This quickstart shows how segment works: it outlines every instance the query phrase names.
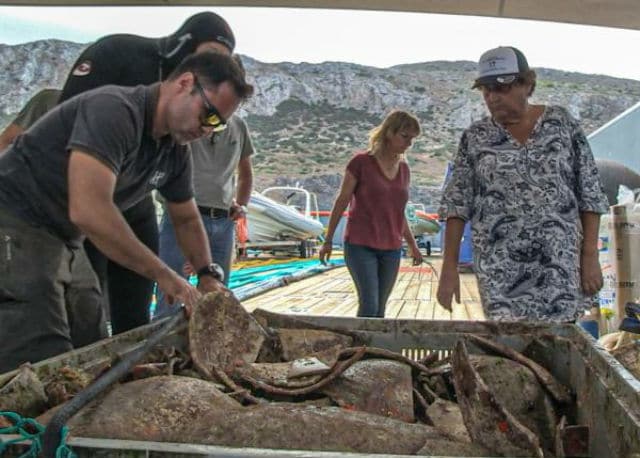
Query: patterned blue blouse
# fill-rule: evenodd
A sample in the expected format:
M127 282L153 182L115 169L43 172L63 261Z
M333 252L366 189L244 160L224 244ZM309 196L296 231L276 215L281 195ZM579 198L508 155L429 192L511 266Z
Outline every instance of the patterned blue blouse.
M489 117L474 123L462 135L452 174L445 187L439 213L442 218L456 217L471 221L474 253L474 264L485 316L491 320L568 322L575 320L589 308L591 299L582 293L580 277L580 258L582 238L581 212L604 213L608 211L608 202L602 190L594 160L587 139L577 121L563 107L547 106L525 144L521 144L504 128Z

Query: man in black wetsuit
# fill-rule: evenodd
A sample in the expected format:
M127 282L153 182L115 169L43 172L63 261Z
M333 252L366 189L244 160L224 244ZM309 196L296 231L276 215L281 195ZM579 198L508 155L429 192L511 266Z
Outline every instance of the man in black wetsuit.
M125 34L119 34L103 37L91 45L80 55L67 79L60 98L62 102L84 91L108 84L131 86L151 83L164 80L187 55L208 50L230 55L235 47L235 38L227 22L217 14L205 12L190 17L174 34L158 39ZM149 322L149 307L154 282L108 259L88 240L85 247L109 305L113 333L117 334ZM124 211L123 215L139 239L156 254L158 253L158 230L154 203L150 194L135 206Z
M185 145L223 125L253 89L245 80L244 73L233 59L220 53L204 52L189 57L162 83L132 87L108 86L85 92L53 108L14 142L0 158L0 374L29 361L34 362L72 349L74 329L79 323L65 296L78 263L83 237L89 238L106 256L157 283L160 290L174 300L191 306L201 294L137 239L121 213L145 198L153 188L158 190L164 198L185 256L198 272L200 292L222 290L222 277L212 263L206 233L193 196L191 161ZM85 333L92 331L96 339L102 334L101 305L98 301L92 311L96 318L92 324L80 319ZM97 279L93 277L93 285L97 290Z

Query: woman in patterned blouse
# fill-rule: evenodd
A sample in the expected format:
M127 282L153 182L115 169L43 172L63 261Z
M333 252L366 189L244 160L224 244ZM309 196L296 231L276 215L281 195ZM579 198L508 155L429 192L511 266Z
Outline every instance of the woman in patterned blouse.
M460 291L457 261L463 227L466 221L471 221L475 269L485 316L492 320L573 322L590 307L592 296L602 287L602 275L598 261L597 242L600 214L608 211L608 204L602 190L594 160L584 133L576 120L562 107L529 104L529 98L535 90L536 76L519 50L511 47L501 47L485 52L479 60L479 75L473 87L480 90L491 115L472 124L462 135L452 174L444 189L440 212L441 219L446 219L444 262L437 297L441 305L450 310L453 296L459 302Z

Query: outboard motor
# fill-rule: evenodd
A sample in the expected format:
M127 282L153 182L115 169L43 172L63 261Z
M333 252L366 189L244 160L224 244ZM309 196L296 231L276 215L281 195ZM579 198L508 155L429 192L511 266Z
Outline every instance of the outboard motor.
M640 174L620 163L612 160L604 159L596 159L596 164L604 191L609 201L609 205L615 205L617 201L618 186L623 185L632 190L640 189Z

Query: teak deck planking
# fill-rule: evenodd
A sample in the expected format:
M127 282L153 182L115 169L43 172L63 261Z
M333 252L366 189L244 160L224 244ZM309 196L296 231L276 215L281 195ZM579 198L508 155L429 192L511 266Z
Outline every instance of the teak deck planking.
M460 273L461 291L461 304L454 303L452 312L447 311L437 303L436 296L438 279L429 266L425 265L418 267L411 266L411 260L404 259L397 280L386 307L385 318L441 320L485 320L480 301L476 279L473 273ZM356 316L358 305L357 295L352 280L346 267L339 267L292 284L266 292L243 302L248 311L258 308L280 313L333 316ZM441 258L432 256L429 260L438 273L441 269Z

